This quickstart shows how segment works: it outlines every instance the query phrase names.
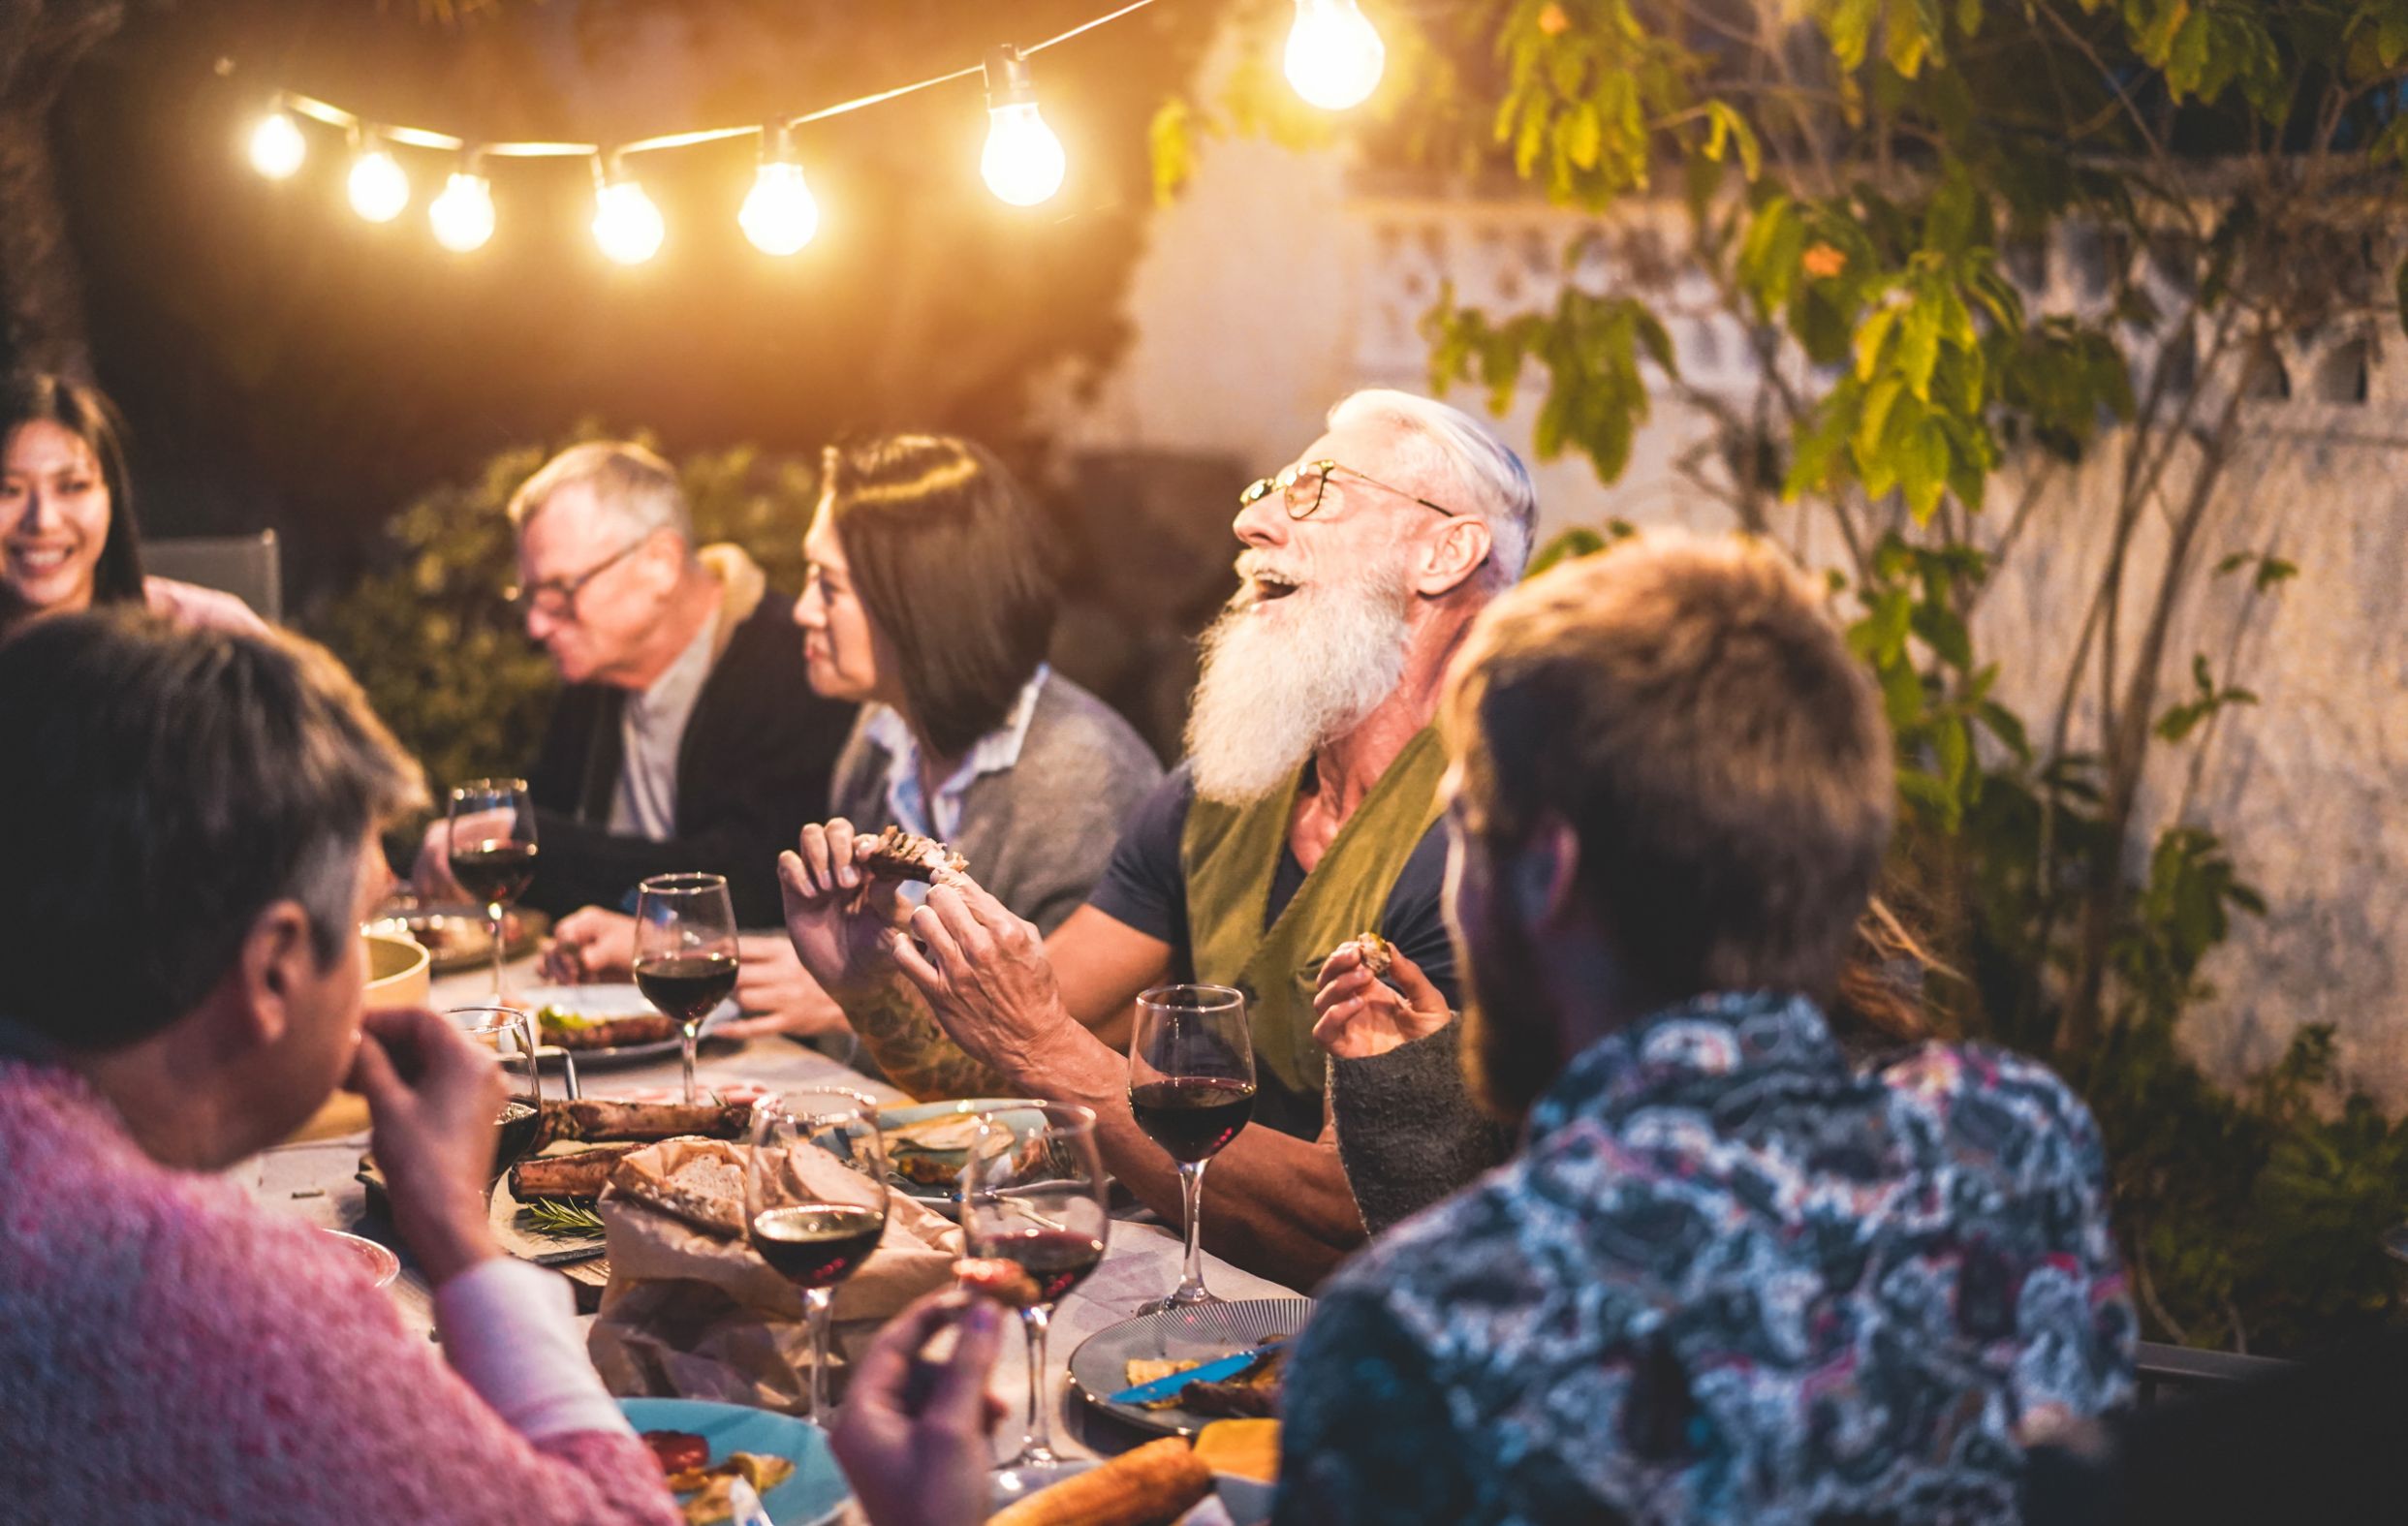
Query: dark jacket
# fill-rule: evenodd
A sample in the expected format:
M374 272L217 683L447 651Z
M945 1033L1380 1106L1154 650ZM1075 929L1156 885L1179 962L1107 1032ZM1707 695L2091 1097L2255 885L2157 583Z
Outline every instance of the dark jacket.
M679 743L675 805L677 835L664 842L612 834L607 825L621 765L621 712L628 691L597 683L572 686L561 695L529 783L537 807L542 856L526 902L556 916L591 903L618 909L644 876L680 871L719 872L727 877L737 921L747 927L775 926L781 919L775 861L780 852L795 847L801 825L827 815L832 766L853 726L855 706L820 699L809 686L791 597L771 590L738 622L701 689Z

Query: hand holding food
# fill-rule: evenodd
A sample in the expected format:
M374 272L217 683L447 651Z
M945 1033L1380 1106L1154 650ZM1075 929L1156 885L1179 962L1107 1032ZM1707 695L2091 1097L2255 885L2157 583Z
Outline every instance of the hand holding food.
M889 945L894 963L922 993L950 1038L974 1059L1007 1076L1032 1074L1043 1068L1039 1057L1053 1051L1054 1038L1076 1025L1065 1008L1041 936L1034 924L1015 915L990 893L965 877L949 877L930 890L924 903L910 915L907 932L890 932Z
M987 1436L996 1415L985 1387L1002 1340L1003 1313L985 1298L967 1301L951 1290L922 1298L891 1322L862 1355L830 1433L830 1443L865 1514L881 1526L954 1526L981 1518L988 1496ZM952 1353L940 1361L924 1360L921 1354L949 1324L955 1332ZM915 1369L930 1377L916 1384Z
M589 905L567 916L555 926L550 942L544 951L539 968L545 981L567 984L605 981L624 981L631 976L635 954L636 928L633 917Z
M859 837L848 821L839 818L803 827L797 849L780 856L779 868L785 924L793 949L802 968L829 994L859 989L885 978L889 966L886 939L905 915L897 893L900 879L869 872L864 866L876 840Z
M1325 1050L1340 1058L1363 1058L1381 1054L1442 1030L1453 1017L1444 997L1412 960L1376 933L1365 933L1335 950L1324 963L1314 1003L1317 1017L1312 1037Z
M432 1012L414 1009L368 1011L347 1087L367 1099L372 1125L371 1150L387 1182L394 1224L433 1285L439 1286L456 1273L498 1254L488 1227L486 1199L495 1158L496 1119L505 1099L504 1079L489 1054Z

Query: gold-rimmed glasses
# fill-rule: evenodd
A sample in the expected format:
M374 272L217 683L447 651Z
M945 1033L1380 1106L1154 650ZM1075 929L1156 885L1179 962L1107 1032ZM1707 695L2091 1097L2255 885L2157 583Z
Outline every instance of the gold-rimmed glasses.
M1333 460L1325 459L1293 465L1270 477L1259 479L1250 484L1238 495L1241 507L1250 506L1275 491L1281 493L1289 518L1301 521L1319 511L1330 475L1335 472L1395 495L1448 517L1460 517L1459 512L1418 496Z

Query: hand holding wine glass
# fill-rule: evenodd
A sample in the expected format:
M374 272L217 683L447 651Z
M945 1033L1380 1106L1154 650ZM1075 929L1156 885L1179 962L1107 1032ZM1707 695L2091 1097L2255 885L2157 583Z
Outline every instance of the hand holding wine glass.
M755 1104L746 1176L746 1220L749 1243L776 1272L802 1291L812 1340L810 1417L825 1425L828 1416L828 1333L834 1288L869 1258L882 1238L888 1211L888 1178L875 1100L850 1091L818 1089Z
M1059 1460L1050 1446L1047 1340L1052 1307L1101 1264L1109 1235L1108 1184L1096 1138L1096 1117L1092 1109L1073 1105L1031 1102L980 1115L962 1175L962 1219L966 1248L973 1257L1010 1261L1023 1269L1036 1291L1036 1302L1020 1310L1028 1343L1028 1422L1022 1446L1006 1469L1039 1466Z
M634 966L635 982L648 1003L681 1026L684 1100L689 1106L699 1101L695 1071L700 1023L733 993L739 971L735 924L724 876L695 873L655 876L640 882Z
M468 781L450 793L448 867L451 875L470 896L486 906L492 942L493 1000L497 1005L504 1000L505 908L524 892L534 877L538 849L535 811L524 780L493 778Z
M1204 1168L1243 1129L1250 1118L1257 1085L1245 997L1233 987L1176 983L1141 994L1130 1047L1130 1104L1135 1122L1173 1160L1181 1179L1185 1225L1185 1252L1181 1281L1171 1292L1139 1311L1148 1313L1217 1300L1204 1286L1201 1246L1201 1203Z

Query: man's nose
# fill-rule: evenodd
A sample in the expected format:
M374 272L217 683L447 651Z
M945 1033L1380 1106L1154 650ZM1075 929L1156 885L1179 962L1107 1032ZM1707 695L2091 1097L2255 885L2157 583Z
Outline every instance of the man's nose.
M1274 491L1242 506L1231 524L1235 538L1250 548L1271 548L1285 544L1291 521L1285 512L1284 495Z

